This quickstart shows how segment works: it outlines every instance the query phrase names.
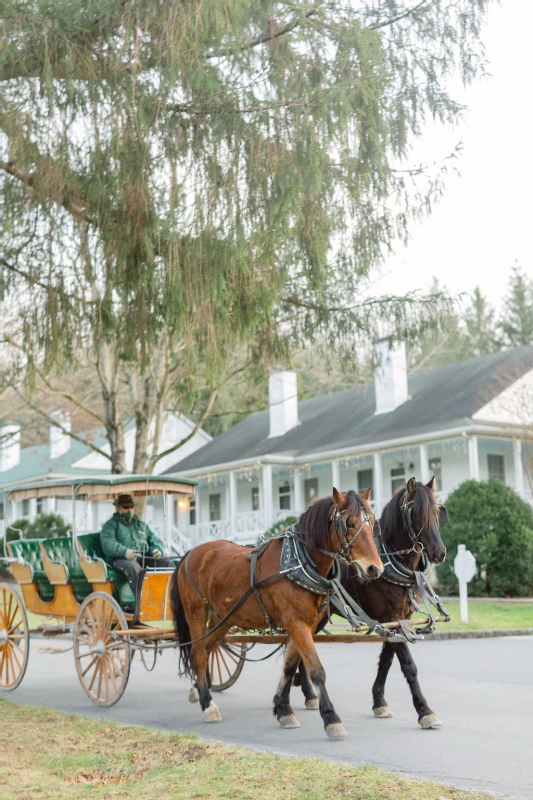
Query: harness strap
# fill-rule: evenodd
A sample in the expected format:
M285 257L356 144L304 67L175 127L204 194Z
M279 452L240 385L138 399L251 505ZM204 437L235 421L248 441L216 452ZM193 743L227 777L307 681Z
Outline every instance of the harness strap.
M251 587L258 603L259 604L265 618L266 625L269 627L271 635L273 635L272 621L264 604L258 587L256 582L257 564L259 556L266 548L266 547L259 549L254 549L251 554L251 562L250 573Z

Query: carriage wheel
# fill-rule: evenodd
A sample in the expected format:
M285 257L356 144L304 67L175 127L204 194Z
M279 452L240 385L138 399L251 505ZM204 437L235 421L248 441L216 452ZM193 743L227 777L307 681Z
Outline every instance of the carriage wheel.
M97 705L107 707L114 705L123 695L129 678L131 655L131 648L129 638L114 638L113 630L127 630L127 623L121 608L111 596L103 592L97 592L88 596L81 605L74 628L74 654L76 667L81 686L89 698Z
M4 691L12 691L18 687L24 676L27 666L29 654L29 632L26 611L18 594L7 584L0 584L0 689Z
M219 692L227 689L233 685L241 674L245 662L244 659L247 649L246 644L235 645L231 645L232 653L222 641L219 641L212 650L209 659L209 672L211 683L211 690Z

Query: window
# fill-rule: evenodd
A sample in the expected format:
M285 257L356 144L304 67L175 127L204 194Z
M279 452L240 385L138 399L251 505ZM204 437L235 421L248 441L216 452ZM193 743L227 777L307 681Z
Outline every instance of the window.
M371 469L357 470L357 491L360 493L368 488L373 486L373 470Z
M428 460L429 473L430 479L433 475L435 476L436 490L438 491L442 490L442 467L441 458L440 457L436 458L432 458Z
M279 509L283 510L287 510L291 508L291 499L290 486L287 482L279 487Z
M221 518L221 494L214 494L209 496L209 503L210 521L219 521Z
M0 501L0 520L4 520L4 505L2 501Z
M30 500L25 498L22 502L22 515L25 519L29 516L30 512Z
M488 478L496 478L505 483L505 472L504 455L490 455L490 453L487 457L488 465Z
M37 514L39 514L43 513L43 500L42 498L38 498L36 502L36 510Z
M191 499L189 505L189 524L192 526L196 525L196 501L195 499Z
M252 487L251 491L252 509L254 511L258 511L260 508L260 502L259 487Z
M391 489L393 493L399 488L405 484L405 467L403 464L399 464L398 467L391 469Z
M318 478L310 478L304 480L304 497L306 506L313 499L318 496Z

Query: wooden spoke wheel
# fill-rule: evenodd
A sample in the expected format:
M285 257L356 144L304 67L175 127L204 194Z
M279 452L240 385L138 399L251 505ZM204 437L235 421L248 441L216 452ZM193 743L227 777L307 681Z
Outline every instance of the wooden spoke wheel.
M231 644L231 651L225 646L223 642L219 641L210 653L208 664L211 683L211 690L219 692L227 689L233 685L241 674L245 662L244 659L247 649L246 644Z
M131 655L131 648L129 638L123 635L117 639L113 634L115 630L127 630L127 622L119 605L109 594L102 592L97 592L88 596L81 605L74 628L74 654L76 667L81 686L89 698L97 705L107 707L114 705L123 695L129 678Z
M29 654L29 632L26 612L23 604L19 596L9 584L0 584L0 689L4 691L11 691L17 688L23 679L27 666Z

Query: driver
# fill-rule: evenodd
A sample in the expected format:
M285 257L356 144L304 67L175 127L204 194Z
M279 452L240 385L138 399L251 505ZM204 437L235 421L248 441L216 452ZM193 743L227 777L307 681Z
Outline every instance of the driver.
M142 522L134 512L134 503L132 495L122 494L114 502L116 511L113 515L104 525L100 533L100 539L105 559L110 566L124 574L132 590L134 596L137 601L144 576L146 567L168 568L173 569L175 564L173 559L163 557L163 550L164 546L161 540L157 538L146 523Z

